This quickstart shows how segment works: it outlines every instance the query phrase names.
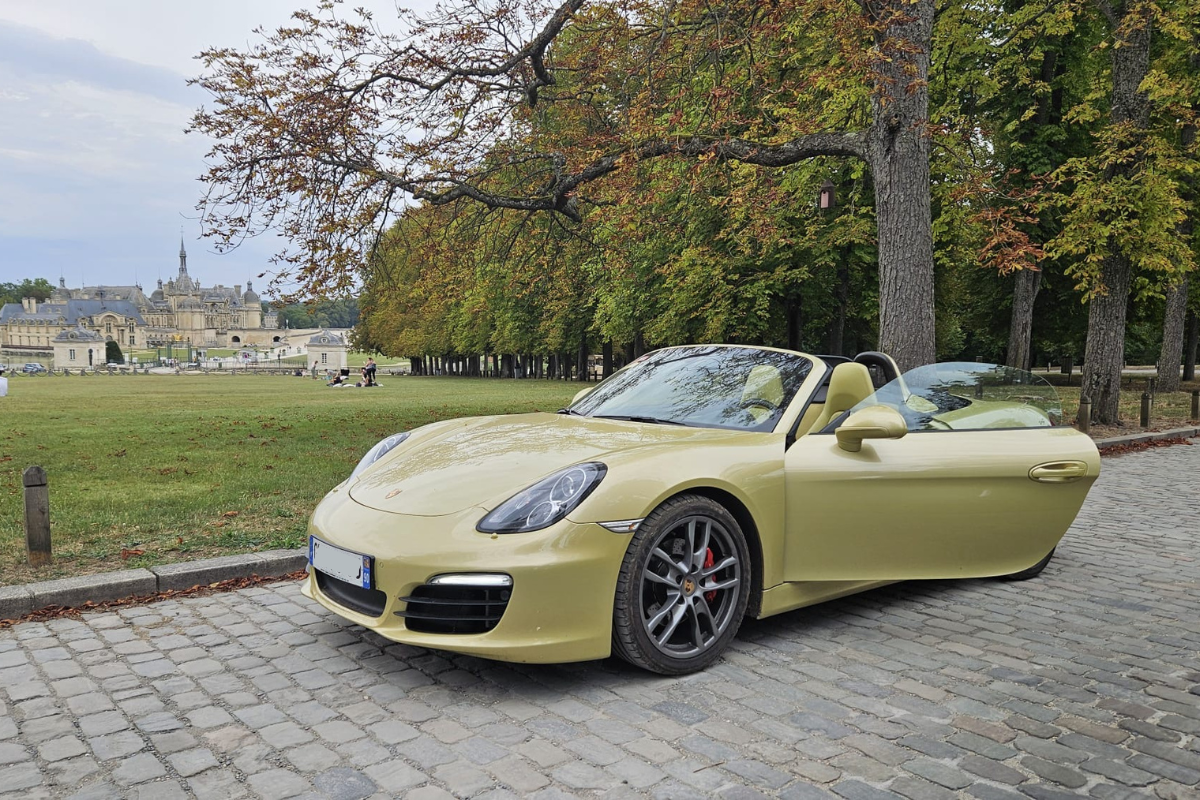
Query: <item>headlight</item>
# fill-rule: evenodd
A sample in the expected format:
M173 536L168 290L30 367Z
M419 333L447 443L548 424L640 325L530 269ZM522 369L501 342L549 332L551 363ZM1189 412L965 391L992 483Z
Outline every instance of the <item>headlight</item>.
M368 467L377 461L409 437L409 431L389 436L376 444L364 455L351 474L349 480L352 480Z
M595 488L606 474L607 468L603 463L590 462L569 467L551 475L507 500L484 517L477 526L477 531L489 533L513 533L539 530L558 522L581 503Z

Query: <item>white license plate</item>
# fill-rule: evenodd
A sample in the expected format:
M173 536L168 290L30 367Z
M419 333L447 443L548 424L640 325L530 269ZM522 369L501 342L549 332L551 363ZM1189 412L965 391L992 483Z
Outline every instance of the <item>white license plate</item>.
M362 588L372 588L373 557L346 550L322 541L314 536L310 536L309 561L313 568L333 577Z

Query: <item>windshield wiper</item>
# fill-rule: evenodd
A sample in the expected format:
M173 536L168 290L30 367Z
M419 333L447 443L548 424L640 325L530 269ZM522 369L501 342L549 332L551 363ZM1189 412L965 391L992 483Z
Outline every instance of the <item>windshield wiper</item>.
M563 407L565 408L561 408L555 413L563 415L586 416L586 415L568 407Z
M594 418L601 419L612 419L654 424L662 424L684 426L685 423L674 420L646 416L632 415L594 415Z

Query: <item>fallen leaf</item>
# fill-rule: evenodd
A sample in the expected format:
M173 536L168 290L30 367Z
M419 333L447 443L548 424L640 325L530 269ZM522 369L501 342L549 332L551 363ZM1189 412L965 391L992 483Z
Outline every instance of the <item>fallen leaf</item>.
M120 557L122 560L126 560L130 557L144 555L144 549L130 549L122 548L120 552Z
M237 511L228 511L224 513L223 512L222 517L230 518L238 516L239 512Z

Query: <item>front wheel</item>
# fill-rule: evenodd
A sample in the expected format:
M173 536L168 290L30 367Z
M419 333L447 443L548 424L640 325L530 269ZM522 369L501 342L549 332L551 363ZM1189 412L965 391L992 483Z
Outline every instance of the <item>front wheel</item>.
M669 500L649 515L631 539L619 575L614 607L613 651L634 665L662 674L684 674L702 669L716 660L738 631L747 605L751 584L751 563L744 535L736 519L719 503L699 495L685 495Z

